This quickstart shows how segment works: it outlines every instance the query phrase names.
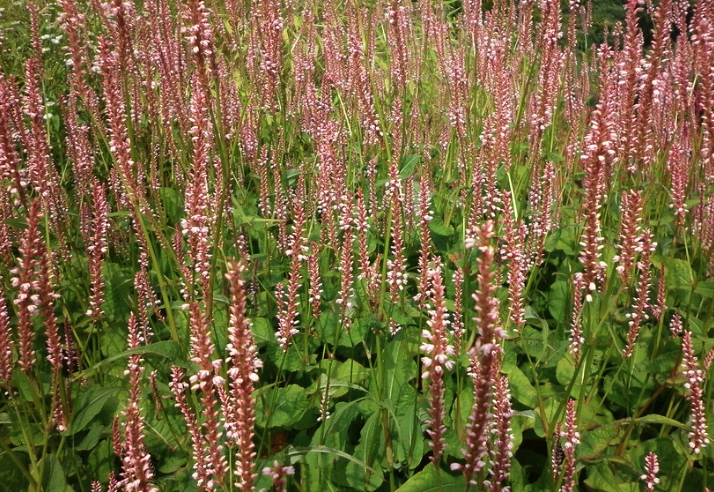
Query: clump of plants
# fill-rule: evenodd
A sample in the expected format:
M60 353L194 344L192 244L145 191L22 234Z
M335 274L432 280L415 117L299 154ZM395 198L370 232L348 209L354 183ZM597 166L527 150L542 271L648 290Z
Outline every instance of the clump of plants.
M6 490L52 491L330 491L700 491L714 488L714 447L710 444L714 310L714 11L707 0L624 3L625 21L609 33L611 42L581 50L592 19L591 5L572 0L563 12L557 0L448 3L403 1L110 1L41 1L9 4L0 14L0 484ZM652 32L643 33L639 17L652 18Z

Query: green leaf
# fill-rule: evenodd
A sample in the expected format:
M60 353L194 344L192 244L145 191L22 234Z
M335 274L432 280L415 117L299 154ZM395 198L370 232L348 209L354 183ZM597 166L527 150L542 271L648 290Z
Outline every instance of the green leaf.
M108 387L104 388L95 388L82 395L79 399L76 406L77 410L71 425L64 435L74 435L78 432L82 431L102 409L107 400L117 391L121 388L118 387Z
M365 380L369 375L369 369L352 359L348 359L347 361L338 364L336 368L333 369L331 376L336 379L352 383L359 383Z
M0 454L0 475L1 479L0 484L0 490L11 492L17 491L30 490L27 478L22 472L21 467L29 467L29 458L27 454L22 452L17 452L11 449Z
M321 445L312 445L308 447L289 447L285 452L290 459L291 463L297 463L301 459L310 453L325 454L332 455L339 458L343 458L376 475L381 476L380 472L372 468L353 456L340 450Z
M370 415L360 433L360 441L353 454L356 458L369 466L373 463L379 464L384 457L385 451L385 446L381 412L377 412ZM346 474L347 481L354 489L372 491L381 485L383 478L381 473L377 474L361 465L353 462L347 463Z
M547 237L544 248L547 252L552 252L555 250L559 250L569 256L575 256L578 250L576 237L575 236L576 229L573 227L566 227L553 232Z
M116 263L104 262L102 269L102 276L105 281L105 302L103 306L103 310L107 319L111 320L124 322L128 319L130 312L130 306L127 299L130 295L133 282L132 278L125 274L121 266Z
M261 345L268 342L272 342L276 341L275 332L266 318L256 317L251 320L251 330L253 334L256 345Z
M570 302L570 282L563 280L558 280L551 285L548 297L548 309L552 317L561 323L567 323L569 319L568 313L568 309Z
M159 192L167 218L170 224L177 224L184 212L183 201L177 190L172 187L161 187Z
M359 399L349 402L338 402L335 406L335 410L328 420L322 423L314 435L312 442L315 445L323 444L340 449L345 449L350 436L350 428L354 420L359 414L358 404L364 399ZM324 442L320 444L320 440L323 435L325 436Z
M600 463L588 467L587 479L584 482L589 486L589 490L605 492L638 492L641 486L637 483L619 481L607 463Z
M406 179L410 177L414 174L415 169L421 158L420 154L413 154L402 157L400 161L401 171L400 169L399 175L400 179Z
M619 443L622 437L622 422L606 425L591 429L584 433L581 439L581 443L577 449L577 456L582 459L593 461L602 458L602 454L608 447Z
M103 433L107 427L99 423L94 422L89 428L88 432L85 435L74 448L75 450L82 451L88 451L94 448L98 443Z
M85 378L97 371L98 369L115 361L131 355L153 355L174 360L179 359L179 347L177 343L171 340L157 342L149 345L139 347L134 349L126 350L105 359L76 375L71 379L74 381Z
M467 486L465 478L463 474L454 476L441 469L436 469L431 462L422 470L413 476L396 491L399 492L463 492Z
M453 235L455 231L453 227L449 225L444 223L442 217L436 215L429 223L429 229L434 233L440 236L448 237Z
M686 306L690 300L693 283L696 277L691 267L690 263L684 260L668 257L656 257L652 262L657 264L656 259L665 265L665 278L668 295L672 296L679 301L680 305Z
M664 425L682 429L687 430L691 427L673 419L668 418L661 415L654 414L650 414L640 418L632 419L632 421L639 424L643 424Z
M421 429L421 422L417 416L417 412L413 411L414 399L409 393L403 391L403 396L400 400L397 410L402 409L403 413L397 417L399 428L399 434L395 438L395 448L397 461L405 462L410 470L415 469L421 462L426 450L424 434Z
M285 353L278 343L269 344L267 352L269 358L277 367L281 367L284 371L293 372L300 371L305 369L315 362L316 358L316 354L309 354L307 361L303 359L302 346L304 334L301 333L293 337L292 343Z
M385 381L385 397L394 402L398 401L399 396L403 388L409 381L417 376L417 365L407 352L406 347L406 342L403 340L395 340L387 345L384 356L386 376Z
M290 385L283 388L272 388L260 393L256 403L256 424L262 427L283 427L288 428L299 421L309 406L308 399L306 394L307 390L297 385Z
M516 366L510 363L504 363L502 370L502 372L508 375L509 384L512 396L519 402L530 408L534 408L537 404L537 394L535 389L525 374Z
M73 489L67 487L65 476L62 466L54 454L48 454L37 466L44 470L45 474L43 479L44 489L45 492L63 492Z

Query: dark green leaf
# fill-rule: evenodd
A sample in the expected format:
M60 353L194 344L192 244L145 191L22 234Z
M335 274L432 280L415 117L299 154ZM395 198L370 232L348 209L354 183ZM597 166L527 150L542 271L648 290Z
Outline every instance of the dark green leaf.
M41 460L38 466L45 471L44 481L44 490L47 492L64 492L68 490L72 490L71 488L67 489L67 485L64 472L61 464L54 454L50 454Z
M307 395L308 390L303 388L298 385L290 385L283 388L272 388L259 394L256 404L256 423L262 427L283 427L288 428L300 420L302 416L309 406Z
M75 416L70 427L66 432L66 435L73 435L83 430L102 409L107 400L117 391L121 388L118 387L107 387L103 388L96 388L89 391L81 396L77 403Z

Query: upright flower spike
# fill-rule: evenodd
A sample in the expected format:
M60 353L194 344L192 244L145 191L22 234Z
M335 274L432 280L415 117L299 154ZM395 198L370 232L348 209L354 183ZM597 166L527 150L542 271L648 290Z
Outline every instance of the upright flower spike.
M238 479L236 486L240 491L249 492L254 491L254 485L257 478L253 461L256 455L253 443L255 415L255 399L253 394L258 377L258 371L262 366L262 362L257 355L257 350L250 327L250 322L246 317L246 302L245 283L242 276L246 267L241 263L228 262L227 267L226 280L228 281L231 298L230 317L228 333L229 343L225 348L228 355L228 400L224 408L225 416L225 431L229 445L236 448L235 475Z
M11 335L9 316L2 286L2 278L0 275L0 386L8 383L12 374L13 366L13 341Z
M275 492L287 492L287 477L290 475L294 475L295 471L294 467L290 466L284 466L276 460L273 464L273 467L264 467L261 473L266 476L270 476L272 479Z
M621 207L620 238L618 246L619 253L613 257L613 261L617 263L616 271L618 272L622 287L629 287L629 281L633 276L637 251L642 248L641 241L641 230L640 223L642 219L643 206L641 193L638 189L622 193Z
M694 356L691 334L690 330L685 330L682 343L682 357L683 373L687 380L684 386L688 393L685 398L690 402L692 419L692 428L688 435L690 440L689 446L693 454L698 454L710 441L708 435L707 423L705 414L703 389L702 384L704 380L704 373L697 362L697 357Z
M462 469L467 481L476 484L476 475L484 467L488 449L488 438L487 434L491 413L491 404L494 384L500 361L501 348L498 343L506 335L499 326L499 301L495 296L496 286L494 280L494 262L495 250L491 243L494 235L494 224L489 219L478 230L478 237L467 240L467 246L477 246L479 250L477 282L478 280L478 290L474 295L476 316L474 320L480 336L472 350L472 377L474 385L474 402L466 429L467 433L464 453L466 460L465 465L453 464L451 469Z
M448 314L445 304L445 291L440 262L428 269L428 276L431 285L427 293L431 300L433 308L428 312L430 318L427 322L429 329L423 331L422 336L425 340L419 349L427 355L421 358L425 371L421 377L428 382L430 395L428 412L430 416L428 433L431 439L429 444L433 452L431 460L438 468L444 448L444 433L446 429L444 422L445 415L444 398L444 374L455 366L453 359L454 351L447 338Z
M503 375L496 378L494 401L494 420L492 430L494 437L493 445L490 449L491 467L490 466L489 492L509 491L508 487L504 486L502 482L507 482L510 475L510 466L513 455L513 435L511 425L511 420L513 413L510 400L510 395L507 376Z
M198 373L190 376L191 390L198 394L202 407L202 432L200 436L200 452L205 458L205 476L199 478L199 485L209 490L213 490L215 483L221 483L227 469L227 465L223 453L223 446L220 441L222 422L219 413L219 403L215 395L223 389L224 380L216 374L222 363L222 359L212 359L215 350L215 346L212 340L210 326L205 314L196 301L189 302L189 320L191 328L191 361L199 366Z
M575 485L575 476L576 472L575 465L575 449L580 442L580 435L577 429L577 424L575 406L576 401L571 399L567 404L565 424L565 431L560 435L564 440L562 445L563 455L563 462L562 475L563 481L560 492L573 492Z
M645 492L654 492L656 485L661 481L656 476L659 470L658 457L654 452L650 452L645 458L645 474L641 475L640 479L645 482Z
M640 272L640 276L637 288L637 296L635 299L634 312L626 314L629 328L628 330L627 345L623 355L628 359L633 353L635 344L641 323L648 318L647 310L649 305L648 294L651 274L650 270L651 264L651 257L656 248L656 244L653 240L653 235L649 230L645 230L642 236L641 247L640 249L641 259L638 265Z
M122 463L123 463L122 484L125 491L150 492L155 492L159 490L151 483L153 479L153 472L150 456L146 449L144 438L144 420L140 408L141 384L141 375L144 369L142 365L142 359L139 354L129 355L128 369L124 373L129 376L130 387L129 392L129 400L123 414L126 421L123 427L124 431L124 438L120 446ZM129 320L129 332L128 349L139 348L144 342L136 317L132 314Z
M104 281L102 275L102 265L108 249L107 235L109 228L108 217L109 209L103 185L95 179L92 183L92 209L87 205L82 215L83 221L83 235L86 244L88 267L91 280L89 308L86 313L92 320L94 324L99 323L103 314L102 308L104 301Z
M186 395L189 386L184 380L185 375L184 370L176 366L172 366L172 378L169 385L174 396L176 402L175 406L180 410L187 424L188 431L191 441L194 462L193 466L194 472L192 476L197 482L199 490L206 490L205 484L209 483L208 460L202 451L203 447L203 442L197 417L194 411L189 405Z
M35 334L31 318L39 312L39 298L32 293L37 289L36 272L39 268L37 257L42 247L39 229L41 206L39 200L34 200L30 206L27 216L28 227L23 236L19 250L21 256L18 262L18 266L11 271L12 276L11 281L12 286L18 288L18 292L14 301L18 318L18 350L19 354L18 363L22 370L27 374L31 372L35 364L34 338Z

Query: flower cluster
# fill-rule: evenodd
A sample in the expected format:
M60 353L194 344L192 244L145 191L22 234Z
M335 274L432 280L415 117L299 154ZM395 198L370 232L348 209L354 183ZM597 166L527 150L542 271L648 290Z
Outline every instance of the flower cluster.
M429 381L430 407L428 411L430 416L428 433L431 438L430 446L433 452L432 461L436 463L440 461L444 446L443 436L446 429L444 422L445 413L444 402L444 375L446 371L452 370L455 364L453 359L454 351L447 338L447 328L449 324L449 316L445 306L445 292L441 270L441 266L438 262L429 268L428 275L431 285L428 293L434 308L428 311L430 319L426 322L430 330L423 330L422 336L425 340L419 349L426 354L421 360L424 367L423 379Z
M704 381L704 372L700 369L693 351L691 332L685 329L682 344L682 354L683 374L688 381L683 385L688 392L686 397L690 401L692 420L692 428L688 435L690 440L689 446L693 454L698 454L710 441L708 435L707 423L705 415L704 402L704 397L702 385Z

